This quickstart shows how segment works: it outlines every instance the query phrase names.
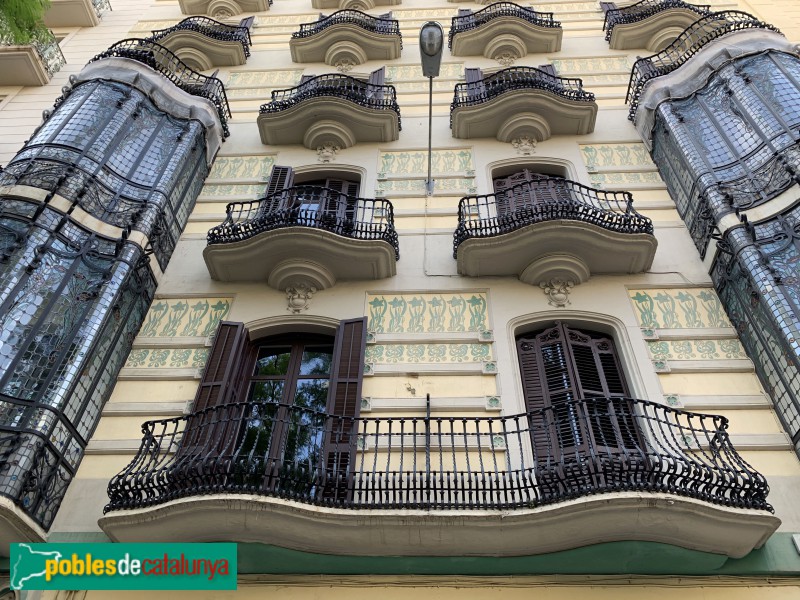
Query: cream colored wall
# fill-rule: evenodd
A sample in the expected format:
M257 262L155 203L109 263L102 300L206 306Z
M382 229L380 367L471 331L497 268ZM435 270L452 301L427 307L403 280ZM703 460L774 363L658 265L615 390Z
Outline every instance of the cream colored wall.
M374 374L364 378L364 391L378 414L405 413L430 392L437 411L455 404L471 414L497 415L482 400L499 396L502 415L522 412L523 402L514 344L515 333L558 319L595 324L615 335L634 394L659 402L669 400L687 408L711 406L731 419L730 433L746 459L769 476L779 513L787 530L800 531L800 516L791 501L800 486L800 466L747 360L737 350L719 353L721 340L735 348L735 335L727 322L695 324L680 322L646 323L633 298L636 294L696 295L711 292L711 282L655 169L627 118L624 98L631 64L642 51L610 51L602 36L602 13L594 2L535 4L537 10L553 10L564 25L563 47L560 53L530 55L515 64L536 65L552 62L563 76L583 77L586 89L596 92L600 108L594 133L579 137L556 137L538 144L533 156L520 156L511 145L491 140L457 140L450 136L449 111L453 85L462 80L464 66L499 69L498 62L482 57L453 57L446 51L434 99L435 194L428 198L421 193L425 162L417 159L427 143L426 81L418 71L417 32L421 23L433 17L445 25L461 4L426 0L406 0L392 12L400 20L405 42L402 57L387 67L387 81L397 86L404 127L398 142L359 145L340 152L333 166L362 172L362 196L383 195L394 203L401 255L395 278L372 282L343 282L315 295L304 317L349 318L370 314L370 301L378 297L412 299L480 296L486 301L485 324L471 332L435 331L383 331L368 351L368 359L384 346L382 362L374 359ZM96 531L108 480L128 463L138 447L143 419L179 416L195 393L215 303L227 302L225 312L214 317L251 322L288 316L285 294L260 284L223 284L211 280L201 257L207 230L222 221L227 201L256 199L273 164L319 168L316 152L299 146L269 148L261 143L255 121L259 104L268 100L270 90L294 85L302 74L330 73L332 66L292 64L287 47L290 33L318 16L308 2L276 0L270 12L259 15L253 33L253 54L245 66L220 70L232 108L231 135L222 148L167 271L160 275L158 298L144 327L158 318L166 303L166 323L181 303L189 307L176 327L141 332L59 515L53 531ZM595 277L571 291L569 307L553 308L542 291L511 278L459 278L452 255L452 234L456 224L458 199L465 194L490 192L492 169L511 164L534 164L538 162L564 165L571 178L588 185L633 191L637 209L655 221L659 248L651 271L643 275ZM158 0L145 10L140 0L112 0L113 12L105 14L101 27L76 31L62 44L68 63L48 87L0 90L0 163L6 163L21 146L72 73L113 42L182 20L176 0ZM783 27L791 3L758 3L757 9ZM206 301L209 307L197 327L187 327L191 307ZM477 360L458 360L461 345L489 350ZM630 588L591 588L597 596L634 594ZM569 597L570 588L541 587L546 597ZM704 588L703 597L732 596L728 588ZM428 348L446 344L446 360L435 360ZM374 61L356 67L351 74L367 73L383 65ZM425 346L423 360L409 360L410 347ZM403 359L389 361L387 347L403 348ZM713 340L716 351L704 353L698 344ZM763 596L779 598L789 588L775 588ZM306 588L290 592L300 597L318 593ZM734 3L714 2L715 8L736 8ZM496 372L485 372L486 361L496 362ZM490 332L489 341L481 341L479 329ZM514 596L523 591L505 589L498 593ZM409 591L385 588L387 596ZM677 589L664 592L666 598L683 592Z

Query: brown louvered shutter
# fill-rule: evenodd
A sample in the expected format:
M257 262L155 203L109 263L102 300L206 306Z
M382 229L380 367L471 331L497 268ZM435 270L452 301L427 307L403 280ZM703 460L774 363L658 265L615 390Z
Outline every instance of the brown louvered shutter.
M465 78L467 85L467 95L469 99L474 100L483 96L484 94L485 87L483 83L483 76L480 68L465 68Z
M557 77L557 73L555 68L554 65L550 64L543 64L545 65L540 65L539 64L538 69L554 77Z
M609 11L609 10L613 10L617 8L615 3L613 2L600 2L600 6L602 11L605 13Z
M239 26L239 27L243 27L248 29L249 30L251 29L254 22L254 16L250 16L245 18L240 21Z
M352 498L352 486L358 428L357 418L360 412L362 382L366 344L366 317L341 322L337 333L332 361L333 366L329 391L327 412L329 416L324 451L326 470L326 479L322 495L324 500L338 504L351 502Z
M291 167L274 165L267 183L265 194L266 197L274 196L268 203L266 207L267 211L276 211L285 208L289 200L279 193L293 185L293 170Z
M298 84L299 85L301 85L306 82L314 78L316 76L312 75L302 75Z
M235 404L246 400L241 395L242 371L249 349L247 332L243 323L223 321L219 324L192 407L192 413L188 416L180 446L176 453L176 475L184 473L191 478L193 469L197 468L198 460L224 455L232 455L242 422L244 407ZM207 408L226 406L222 409L205 411Z
M367 94L367 98L371 98L380 101L384 99L384 92L383 87L385 84L385 67L381 67L381 68L371 72L368 79Z

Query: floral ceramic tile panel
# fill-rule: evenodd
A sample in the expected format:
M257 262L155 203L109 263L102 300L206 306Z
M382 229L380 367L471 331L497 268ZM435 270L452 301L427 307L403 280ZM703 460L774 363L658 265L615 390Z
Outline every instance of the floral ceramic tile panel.
M257 179L264 182L270 175L272 167L275 163L275 156L244 155L246 156L218 156L215 161L209 174L208 179Z
M427 175L427 151L423 149L392 151L380 152L378 163L379 177L388 177L412 174ZM458 148L443 150L433 150L431 154L431 169L433 173L444 173L448 174L474 172L473 152L471 148Z
M366 362L378 364L413 363L478 363L493 359L491 343L427 343L425 344L383 344L369 345L366 350L365 358Z
M131 352L125 364L125 368L200 368L204 367L209 353L209 348L170 349L154 348L137 348Z
M214 334L220 321L226 317L230 309L232 298L175 298L171 299L158 299L154 301L147 315L140 331L138 337L207 337Z
M485 293L461 293L443 292L420 294L376 294L367 296L368 331L379 333L438 333L474 331L478 332L490 329L488 322L487 299Z
M692 360L737 359L744 359L748 358L740 342L734 338L724 340L692 340L670 341L651 341L647 344L653 360L669 360L673 361Z
M654 289L628 290L640 327L651 329L710 328L732 327L717 296L712 289L695 288L683 289Z

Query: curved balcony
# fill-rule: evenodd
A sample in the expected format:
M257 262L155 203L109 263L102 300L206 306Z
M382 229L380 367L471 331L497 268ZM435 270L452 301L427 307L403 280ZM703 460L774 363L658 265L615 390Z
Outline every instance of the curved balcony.
M402 0L311 0L312 8L319 9L338 9L343 10L347 9L370 10L379 6L385 6L400 5Z
M700 17L711 13L709 5L695 5L679 0L644 0L629 6L607 10L603 28L611 48L619 50L637 48L644 48L657 53L674 40L690 25Z
M253 13L267 11L272 4L272 0L178 0L182 13L188 15L207 15L215 19L223 19L244 13Z
M708 44L730 33L750 29L762 29L779 33L778 29L745 12L737 11L723 11L710 13L697 20L688 27L668 46L660 52L637 60L632 67L626 102L630 104L629 119L634 120L641 95L647 83L653 79L671 73L684 64Z
M16 45L9 35L0 31L0 86L39 86L46 85L54 75L65 64L66 60L54 35L48 30L43 30L35 35L27 45Z
M291 283L299 281L317 289L332 287L338 279L374 280L392 276L396 273L396 261L399 257L398 238L395 230L392 204L386 200L357 198L328 188L300 185L252 202L228 203L225 222L209 231L204 257L212 279L224 281L265 281L272 287L283 290Z
M262 142L268 145L303 144L306 148L315 149L326 143L332 143L346 149L358 142L387 142L397 140L401 129L400 114L394 86L372 84L343 74L325 74L310 79L293 88L272 91L271 102L261 106L258 124Z
M159 30L154 30L148 40L159 44L171 51L193 69L202 71L221 66L236 66L245 64L246 60L250 55L251 38L248 27L228 25L207 17L189 17L171 27Z
M454 235L454 257L458 262L458 273L469 276L518 276L521 281L535 285L557 278L577 284L586 281L592 274L637 273L647 270L652 263L657 245L651 220L633 210L631 195L627 192L613 192L598 190L561 178L542 176L536 180L516 185L501 193L461 198L459 205L459 223Z
M329 65L345 62L358 65L370 60L392 60L400 57L402 46L402 38L397 20L372 16L357 10L341 10L312 23L301 24L299 31L293 33L290 42L292 60L299 63L312 62L324 62Z
M737 454L729 439L725 417L689 413L644 400L621 398L586 398L519 415L499 417L423 417L351 418L315 412L303 407L261 403L240 403L214 407L188 416L144 423L141 448L130 464L109 482L109 503L99 524L113 541L256 541L310 552L359 555L524 556L619 540L647 540L738 557L763 544L780 523L766 500L768 483Z
M488 58L495 58L506 54L515 58L521 58L529 53L557 52L561 49L562 33L561 24L553 18L553 13L541 12L509 2L498 2L471 14L453 17L448 39L448 46L454 56L484 56Z
M593 93L584 90L581 79L574 78L562 78L532 67L513 67L499 71L476 82L456 84L451 108L451 128L453 137L461 139L496 137L499 141L508 142L515 138L527 135L538 141L544 141L554 135L576 135L589 133L593 131L598 108Z
M217 78L213 76L206 76L193 70L171 51L158 43L145 39L130 38L116 43L107 50L91 59L90 63L103 59L115 57L137 61L162 74L176 86L189 94L207 99L214 105L221 123L224 137L229 135L227 120L231 115L223 83Z

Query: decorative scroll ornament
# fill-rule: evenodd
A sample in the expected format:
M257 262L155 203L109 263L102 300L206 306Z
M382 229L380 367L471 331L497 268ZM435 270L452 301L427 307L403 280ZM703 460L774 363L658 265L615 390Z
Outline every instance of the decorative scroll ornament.
M348 59L341 59L334 64L336 68L339 72L346 73L350 72L355 66L355 64L352 60Z
M294 314L298 314L303 311L307 310L310 306L310 301L317 290L314 286L310 286L303 283L297 283L286 288L287 300L288 305L287 310Z
M504 52L495 56L494 58L497 62L505 67L509 67L513 65L515 61L520 57L510 52Z
M540 287L548 297L550 305L556 307L564 307L570 304L569 295L575 284L571 281L566 281L559 278L554 278L546 282L541 282Z
M341 150L341 147L331 142L326 142L317 148L318 161L322 163L327 163L334 162L337 157L337 153Z
M530 156L534 154L536 149L536 140L531 138L528 136L523 136L518 138L514 138L511 142L512 146L516 149L518 155L525 156Z

